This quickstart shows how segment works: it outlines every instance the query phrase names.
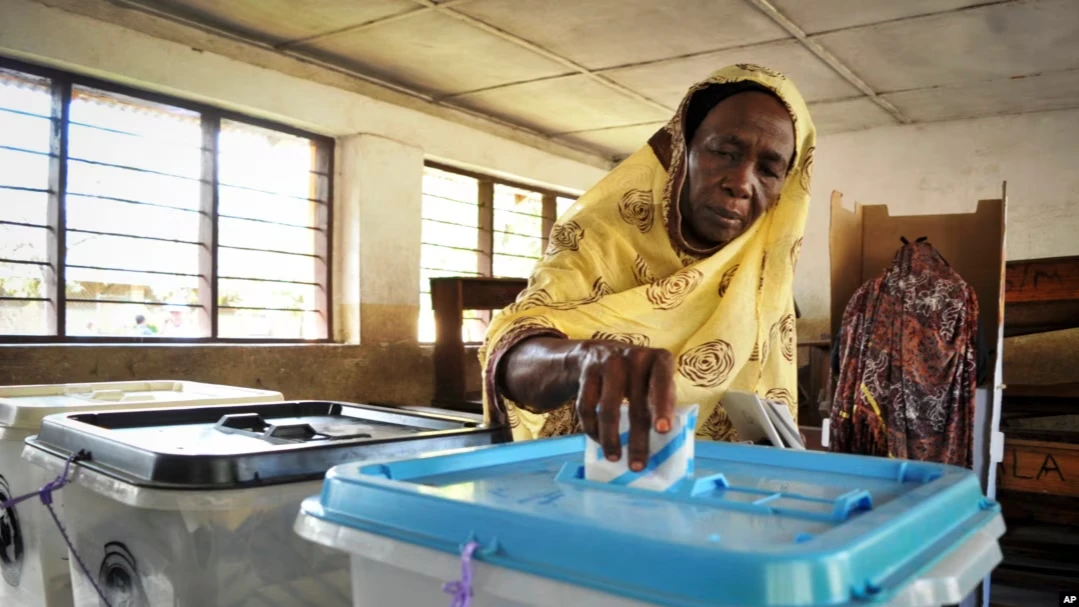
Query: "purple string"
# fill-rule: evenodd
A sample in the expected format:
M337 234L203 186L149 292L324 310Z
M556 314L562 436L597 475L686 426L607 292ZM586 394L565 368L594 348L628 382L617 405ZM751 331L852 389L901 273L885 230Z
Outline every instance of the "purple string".
M480 544L472 540L464 546L461 553L461 579L457 581L447 582L442 587L443 592L452 595L450 607L470 607L473 594L472 581L472 556Z
M60 476L44 485L41 489L21 496L15 497L0 503L0 510L12 508L16 505L37 496L48 510L61 534L70 552L106 607L112 607L101 588L77 553L73 544L59 518L55 512L52 505L53 501L52 492L60 489L69 483L68 475L72 464L78 459L85 459L89 455L83 451L79 451L70 455L66 461L63 471Z

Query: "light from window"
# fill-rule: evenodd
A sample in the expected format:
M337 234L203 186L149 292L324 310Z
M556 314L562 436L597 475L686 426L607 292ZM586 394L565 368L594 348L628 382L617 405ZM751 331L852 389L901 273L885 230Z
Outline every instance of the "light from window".
M435 322L430 293L430 279L438 277L479 276L479 245L480 231L479 181L474 178L425 166L423 182L420 290L419 337L421 342L434 342L436 337ZM481 341L486 328L481 311L465 311L461 338L467 342Z
M330 151L327 143L98 88L48 80L10 71L0 71L0 311L0 335L53 335L79 337L327 339L328 319ZM67 124L60 124L62 91L70 86ZM66 169L66 190L57 192L62 167ZM61 158L61 138L66 126L67 155ZM217 319L212 317L217 290Z
M528 278L543 251L543 202L541 193L498 184L494 184L494 233L492 275L499 277L513 277Z
M223 119L218 140L219 200L218 240L219 246L219 334L223 337L249 337L317 339L327 337L324 313L328 303L323 283L328 270L329 167L311 140Z
M55 309L50 298L50 284L56 281L54 257L54 233L49 229L50 141L54 123L51 117L51 82L46 79L0 69L0 334L47 335L54 330Z
M121 336L142 332L148 336L177 337L203 337L211 335L209 311L200 306L200 289L210 287L200 282L200 239L202 128L199 113L75 85L71 94L66 212L66 318L68 336Z
M576 199L558 196L556 200L556 216L560 219L576 201Z
M420 342L433 342L437 337L430 296L430 279L434 277L467 276L488 276L508 278L529 278L544 251L545 232L553 223L557 213L561 213L573 203L573 199L492 178L477 177L427 165L424 172L422 213L423 221L421 267L419 335ZM465 310L462 339L467 343L482 342L489 320L499 312Z

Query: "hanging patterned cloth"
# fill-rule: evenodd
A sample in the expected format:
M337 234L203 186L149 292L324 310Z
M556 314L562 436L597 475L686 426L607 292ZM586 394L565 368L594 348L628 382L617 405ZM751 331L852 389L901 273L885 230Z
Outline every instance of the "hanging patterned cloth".
M946 463L970 468L972 464L978 306L975 292L924 238L912 243L905 242L881 276L861 286L851 299L843 316L839 346L840 366L831 415L831 451Z

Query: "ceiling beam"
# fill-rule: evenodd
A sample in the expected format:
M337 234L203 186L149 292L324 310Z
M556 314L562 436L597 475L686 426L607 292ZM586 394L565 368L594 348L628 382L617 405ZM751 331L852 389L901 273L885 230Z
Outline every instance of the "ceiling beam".
M533 52L563 66L572 71L625 96L648 105L665 113L673 113L674 109L601 75L594 71L569 59L513 34L466 14L456 11L449 2L437 3L431 0L412 0L413 2L429 9L434 9L492 35Z
M568 135L573 135L585 133L595 133L621 129L648 126L655 126L657 130L667 124L667 122L661 121L648 121L642 122L595 128L589 128L553 133L551 137L562 137Z
M643 60L597 68L593 72L601 75L618 70L663 64L715 54L743 50L780 43L792 42L802 44L799 40L787 37L772 40L760 41L732 46L718 47L673 56ZM911 21L928 17L952 14L1003 4L1013 4L1024 0L987 0L979 4L949 9L944 11L925 13L900 17L877 22L849 26L813 33L814 37L840 32L856 30L880 25ZM446 100L471 94L496 90L528 83L563 77L567 74L561 74L554 76L547 76L521 81L500 84L439 96L438 100ZM459 0L446 0L455 3ZM825 101L835 101L830 99Z
M307 45L316 42L320 42L343 35L356 33L378 25L382 25L410 18L433 11L436 6L423 5L411 10L324 32L301 38L280 43L275 47L281 50ZM463 4L473 0L444 0L439 6L446 7Z
M839 59L817 42L809 38L806 32L784 15L767 0L746 0L749 4L753 5L799 41L806 48L823 61L837 73L860 91L867 97L887 112L901 124L909 124L913 122L899 108L887 100L881 97L863 80Z

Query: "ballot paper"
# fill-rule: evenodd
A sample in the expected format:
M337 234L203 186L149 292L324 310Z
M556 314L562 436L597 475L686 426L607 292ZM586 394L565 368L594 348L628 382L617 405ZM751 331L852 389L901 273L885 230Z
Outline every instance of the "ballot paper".
M785 404L761 399L757 394L743 392L729 391L723 396L722 403L741 441L754 442L766 439L775 447L799 450L805 450L798 427Z
M665 491L693 472L694 448L694 435L699 405L678 408L672 419L672 429L664 435L651 428L649 436L649 460L644 470L636 472L629 469L628 452L629 428L628 405L622 404L619 431L622 448L620 460L613 462L607 460L599 443L587 436L584 467L586 480L658 491Z

